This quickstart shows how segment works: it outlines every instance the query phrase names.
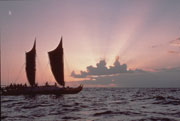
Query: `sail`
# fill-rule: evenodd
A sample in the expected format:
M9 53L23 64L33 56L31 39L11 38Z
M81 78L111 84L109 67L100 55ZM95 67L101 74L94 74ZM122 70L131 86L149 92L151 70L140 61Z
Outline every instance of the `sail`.
M28 52L26 52L26 72L27 78L29 82L30 85L33 86L35 85L35 77L36 65L35 61L36 53L36 40L35 40L33 48Z
M63 86L65 85L64 78L64 69L63 56L63 52L62 41L62 37L61 40L57 48L56 49L49 52L48 52L50 63L51 69L56 81L59 82L57 83Z

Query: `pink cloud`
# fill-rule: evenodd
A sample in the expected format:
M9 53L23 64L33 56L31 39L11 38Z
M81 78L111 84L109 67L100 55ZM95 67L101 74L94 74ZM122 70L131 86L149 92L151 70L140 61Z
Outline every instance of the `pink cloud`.
M180 47L180 38L177 38L177 39L170 41L170 45L175 46L176 46Z

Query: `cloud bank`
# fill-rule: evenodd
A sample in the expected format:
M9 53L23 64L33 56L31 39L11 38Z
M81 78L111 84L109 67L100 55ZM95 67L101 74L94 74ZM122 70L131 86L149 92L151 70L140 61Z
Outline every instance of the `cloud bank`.
M168 68L160 69L156 70L156 72L138 73L125 73L114 75L109 75L93 77L88 79L84 79L83 81L75 82L71 82L71 84L76 83L76 86L78 82L78 84L82 84L86 87L144 87L155 88L153 87L160 88L169 88L180 87L180 67L175 68L167 69Z
M86 69L88 70L84 71L80 71L80 74L76 74L75 71L72 71L71 76L75 78L84 78L90 76L96 76L111 75L123 73L127 73L140 72L146 72L140 69L133 70L129 70L128 71L127 66L128 65L124 64L121 65L119 61L119 57L118 56L115 60L114 64L112 66L108 67L106 65L106 61L104 60L100 60L96 65L96 67L92 66L92 65L87 67Z
M125 64L120 64L119 59L117 56L113 65L108 67L106 66L106 62L105 60L101 60L95 65L97 66L87 66L87 70L85 71L81 71L78 75L74 70L71 74L71 76L75 78L78 78L82 81L76 82L68 82L72 84L75 83L86 85L84 86L89 87L180 87L180 67L168 68L154 69L154 71L153 72L147 71L140 69L133 70L127 69L127 65Z

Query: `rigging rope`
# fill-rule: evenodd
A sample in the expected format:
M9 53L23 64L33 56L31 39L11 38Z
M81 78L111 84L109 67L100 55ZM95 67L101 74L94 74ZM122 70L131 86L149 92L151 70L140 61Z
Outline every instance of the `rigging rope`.
M50 62L48 61L46 65L45 69L49 67L49 69L47 69L51 74L50 67ZM49 77L48 80L51 82L50 76L48 76ZM46 74L46 80L47 78L47 76ZM49 74L49 73L48 72L48 74ZM52 77L52 74L51 75Z
M15 83L19 78L20 74L21 74L23 69L25 65L25 62L21 67L19 72L15 80Z

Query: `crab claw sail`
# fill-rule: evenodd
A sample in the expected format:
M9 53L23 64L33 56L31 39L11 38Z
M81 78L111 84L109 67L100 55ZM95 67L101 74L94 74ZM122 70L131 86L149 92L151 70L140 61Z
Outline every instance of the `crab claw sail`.
M62 37L60 41L60 42L56 49L52 50L53 51L48 52L50 63L51 69L56 81L57 81L57 83L63 86L65 86L64 77L64 69L63 54L62 39Z
M35 39L33 48L28 52L26 52L26 72L27 78L29 82L29 83L31 86L35 85L35 77L36 65L35 61L36 55L36 39Z

